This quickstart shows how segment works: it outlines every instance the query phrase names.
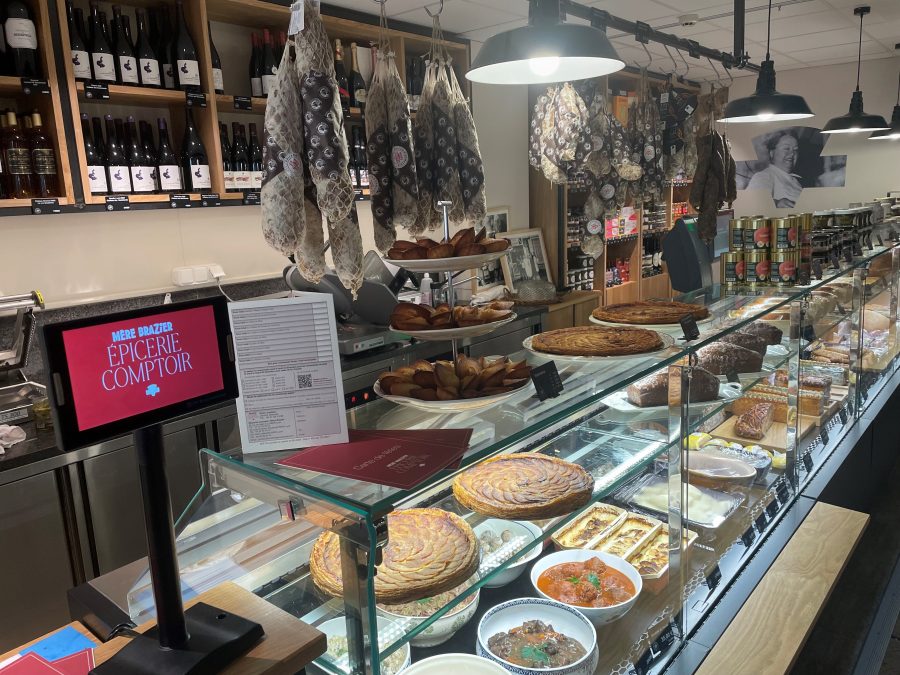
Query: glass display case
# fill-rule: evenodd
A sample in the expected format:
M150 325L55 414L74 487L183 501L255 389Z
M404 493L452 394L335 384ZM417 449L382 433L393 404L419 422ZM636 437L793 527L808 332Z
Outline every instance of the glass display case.
M378 400L348 412L352 427L360 429L474 429L470 445L458 468L440 471L412 491L280 466L291 453L227 456L203 450L205 485L179 523L178 548L186 598L229 579L329 634L329 651L314 667L331 674L396 673L412 660L449 652L476 652L481 617L509 599L539 597L530 575L535 562L569 547L616 551L641 575L635 599L619 616L594 620L597 656L596 673L660 673L715 604L849 428L865 413L866 402L897 366L896 325L900 248L878 247L803 287L712 287L680 298L709 309L697 339L686 341L673 333L673 345L650 356L609 359L554 358L564 385L561 395L541 401L530 387L491 407L467 412L432 414ZM375 601L376 569L389 542L388 513L413 507L432 507L455 513L470 525L482 550L478 572L451 592L390 607ZM594 484L588 502L570 513L543 520L515 521L488 517L464 507L452 492L453 479L489 458L528 451L575 463L588 472ZM340 598L321 591L310 574L311 548L324 529L339 534L343 592ZM137 622L152 614L152 597L143 578L129 592L129 611ZM525 351L509 357L537 364L552 358ZM597 508L616 515L615 522L587 522ZM722 357L722 343L741 345L740 359Z

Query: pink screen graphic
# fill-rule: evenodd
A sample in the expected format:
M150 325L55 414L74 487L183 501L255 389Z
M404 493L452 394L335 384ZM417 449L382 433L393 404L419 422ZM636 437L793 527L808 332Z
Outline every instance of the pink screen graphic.
M155 314L150 316L65 331L62 336L70 373L78 428L82 431L222 390L223 381L213 307L199 307Z

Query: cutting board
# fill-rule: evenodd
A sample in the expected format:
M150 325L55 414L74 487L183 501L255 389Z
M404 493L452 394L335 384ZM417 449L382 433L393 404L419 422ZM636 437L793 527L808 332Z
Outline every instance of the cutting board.
M734 426L738 418L737 416L732 416L711 432L712 436L731 442L735 442L744 445L758 445L766 449L777 451L781 453L785 452L786 446L787 424L775 421L761 440L748 439L737 435L734 431ZM801 439L817 426L818 417L800 415L799 435Z

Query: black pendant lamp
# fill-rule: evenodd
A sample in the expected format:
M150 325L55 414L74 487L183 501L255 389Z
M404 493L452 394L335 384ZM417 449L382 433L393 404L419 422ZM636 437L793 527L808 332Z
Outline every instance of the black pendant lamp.
M766 59L761 63L755 93L747 97L736 99L728 103L725 109L723 118L717 121L731 123L776 122L808 118L815 116L802 96L781 93L776 90L776 78L774 64L770 57L769 48L771 29L771 12L772 2L769 0Z
M886 130L890 128L883 116L867 114L863 109L863 97L859 86L861 62L861 48L863 19L872 9L868 6L862 6L854 8L854 15L860 17L859 47L858 56L857 85L852 95L849 113L833 118L827 123L821 133L826 134L868 132Z
M900 140L900 76L898 76L898 90L897 103L893 110L890 129L885 130L873 133L868 140ZM900 42L894 48L900 51Z
M466 76L470 81L492 84L536 84L558 82L603 76L622 70L625 66L602 29L580 24L568 24L561 21L560 0L530 0L529 25L500 33L488 39L481 48Z

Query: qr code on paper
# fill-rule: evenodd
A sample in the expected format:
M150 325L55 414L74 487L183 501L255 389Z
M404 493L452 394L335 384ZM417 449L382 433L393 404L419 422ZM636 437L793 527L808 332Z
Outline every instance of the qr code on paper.
M312 387L312 374L297 374L297 380L298 388L303 389Z

